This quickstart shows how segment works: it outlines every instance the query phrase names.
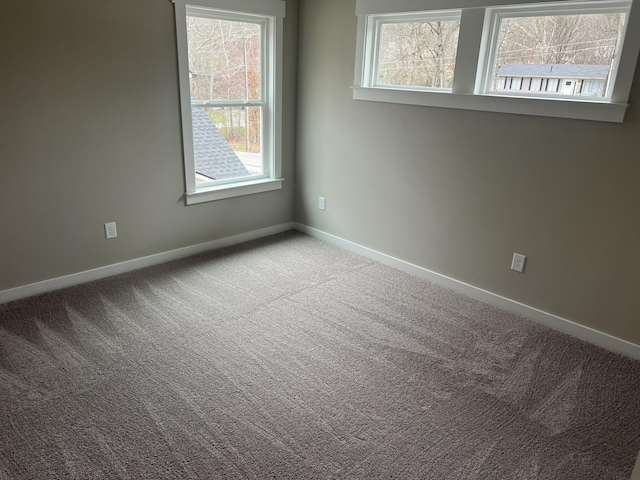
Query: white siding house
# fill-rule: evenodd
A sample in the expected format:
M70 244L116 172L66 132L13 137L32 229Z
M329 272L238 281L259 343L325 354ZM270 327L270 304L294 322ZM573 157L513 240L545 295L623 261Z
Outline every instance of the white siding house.
M554 64L553 64L505 64L498 70L497 91L520 91L550 93L575 96L592 96L601 97L605 96L610 69L609 65Z

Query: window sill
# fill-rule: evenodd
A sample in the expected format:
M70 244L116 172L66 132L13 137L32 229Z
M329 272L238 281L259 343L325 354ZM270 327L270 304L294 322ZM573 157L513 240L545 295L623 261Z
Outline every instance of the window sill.
M185 194L186 204L190 205L219 200L229 198L260 193L277 190L281 189L284 179L263 179L251 181L229 184L206 188L201 189L195 192Z
M353 87L353 99L358 100L459 109L540 116L622 123L628 104L611 103L575 100L564 100L529 98L509 96L465 94L446 92L420 91L382 88L362 87Z

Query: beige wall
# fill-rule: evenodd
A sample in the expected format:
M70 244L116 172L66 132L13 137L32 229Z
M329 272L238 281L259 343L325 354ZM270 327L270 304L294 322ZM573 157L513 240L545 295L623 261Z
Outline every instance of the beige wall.
M351 93L356 29L355 0L302 0L297 45L297 1L287 1L284 150L284 190L188 207L184 205L173 10L170 0L65 0L54 2L24 0L0 3L0 285L1 290L291 221L298 221L474 285L640 344L640 256L639 109L634 105L621 125L352 101ZM513 251L529 256L525 276L508 269ZM119 239L104 241L103 222L118 222ZM297 47L299 64L297 138L295 120ZM317 195L327 196L327 212L317 211ZM640 87L636 81L630 102L640 101ZM296 194L294 198L294 151L297 141Z
M170 0L22 0L0 3L0 290L1 290L291 221L293 217L296 46L297 24L296 0L287 1L284 116L283 173L287 180L280 191L186 207L183 202L184 178L182 163L173 5ZM105 241L103 223L116 220L119 239Z
M354 101L352 95L356 34L355 0L303 0L300 7L296 220L308 225L490 291L640 344L640 158L639 81L634 84L631 107L623 124L615 124ZM514 251L529 256L525 275L509 270ZM327 210L321 213L316 207L319 194L327 197Z
M640 453L639 453L635 466L635 467L632 473L630 480L640 480Z

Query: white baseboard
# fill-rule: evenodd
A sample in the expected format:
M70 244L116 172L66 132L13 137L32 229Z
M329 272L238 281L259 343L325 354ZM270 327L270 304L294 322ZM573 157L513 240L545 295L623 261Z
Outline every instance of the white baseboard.
M327 233L299 223L295 223L295 229L308 235L338 246L440 285L447 287L493 305L518 314L550 327L611 351L625 355L640 360L640 346L622 339L527 305L432 271Z
M190 256L208 251L226 247L290 230L294 229L295 224L290 222L219 239L212 241L140 258L47 280L27 285L0 291L0 304L19 299L24 298L75 285L108 277Z
M485 302L513 312L601 347L640 360L640 346L622 339L527 305L432 271L341 238L299 223L290 222L219 239L212 241L102 267L6 290L0 291L0 304L27 297L147 267L260 238L294 229L313 237L341 247L406 272L447 287Z

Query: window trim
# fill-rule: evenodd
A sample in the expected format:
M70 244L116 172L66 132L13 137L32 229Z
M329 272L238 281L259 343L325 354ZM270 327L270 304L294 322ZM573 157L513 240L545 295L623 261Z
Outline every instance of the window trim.
M519 9L558 9L560 4L563 8L575 11L578 4L584 8L619 5L625 2L606 0L594 0L586 2L571 0L493 0L489 6L480 0L395 0L392 4L383 0L357 0L358 30L353 98L358 100L517 114L613 122L622 122L628 106L628 101L640 48L640 0L630 0L631 7L627 19L626 30L610 99L586 97L560 97L525 96L511 93L483 91L487 59L489 54L492 13L508 8ZM370 87L364 81L363 74L371 57L371 17L411 12L434 11L440 10L462 9L462 14L454 84L451 92L435 91L418 91L394 87Z
M282 150L282 96L283 22L285 15L285 2L281 0L172 0L175 8L182 134L184 168L185 176L185 203L189 205L281 189L283 183L281 162ZM212 14L213 18L224 18L236 21L250 21L252 16L257 23L264 23L266 29L262 55L263 75L260 101L252 100L237 100L214 102L218 106L225 104L236 106L260 106L263 112L262 129L263 155L265 155L263 174L240 178L236 181L226 181L197 183L194 160L190 89L186 20L189 9L213 10Z

